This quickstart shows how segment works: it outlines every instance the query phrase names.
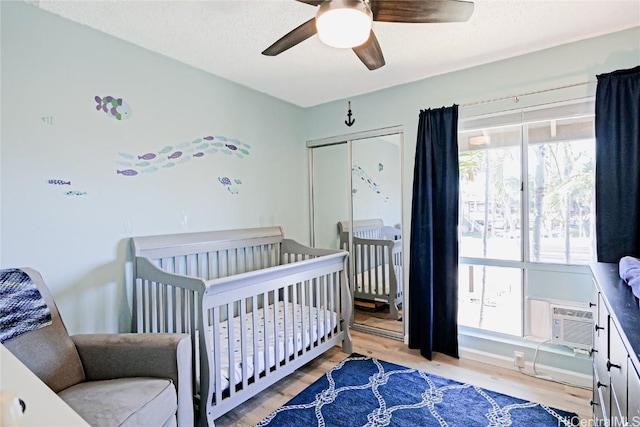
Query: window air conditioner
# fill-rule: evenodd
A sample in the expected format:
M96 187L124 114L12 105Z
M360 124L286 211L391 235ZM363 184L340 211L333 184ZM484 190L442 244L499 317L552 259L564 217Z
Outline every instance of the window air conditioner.
M593 341L593 313L589 310L576 307L555 305L551 304L552 343L564 345L575 348L586 350L591 350Z

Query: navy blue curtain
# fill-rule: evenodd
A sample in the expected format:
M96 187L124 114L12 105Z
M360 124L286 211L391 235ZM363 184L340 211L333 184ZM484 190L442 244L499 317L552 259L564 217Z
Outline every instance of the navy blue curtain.
M596 104L595 109L596 159L596 225L597 259L602 262L619 262L620 258L628 255L640 258L640 66L627 70L621 70L597 76Z
M458 243L457 239L459 184L457 125L458 119L458 106L420 111L415 161L410 242L410 269L408 301L409 310L409 347L419 349L422 356L431 359L433 352L440 352L458 358L457 323L458 297Z

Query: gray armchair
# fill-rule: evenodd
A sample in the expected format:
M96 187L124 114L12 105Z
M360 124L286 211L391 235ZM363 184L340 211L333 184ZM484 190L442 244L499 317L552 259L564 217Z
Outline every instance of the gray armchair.
M69 336L51 295L40 274L36 270L24 268L42 296L51 313L51 324L5 341L4 346L66 402L73 409L93 427L130 426L192 427L194 423L194 412L191 370L192 357L190 337L186 334L101 334Z

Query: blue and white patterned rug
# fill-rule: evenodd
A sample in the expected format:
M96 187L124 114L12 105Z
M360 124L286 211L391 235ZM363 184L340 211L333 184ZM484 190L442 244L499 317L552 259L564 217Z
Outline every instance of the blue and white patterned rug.
M543 426L555 427L579 425L579 417L575 414L509 396L398 365L359 355L353 354L261 422L256 426L324 426L328 427L381 426L451 426L469 427L478 426L520 426L524 427Z

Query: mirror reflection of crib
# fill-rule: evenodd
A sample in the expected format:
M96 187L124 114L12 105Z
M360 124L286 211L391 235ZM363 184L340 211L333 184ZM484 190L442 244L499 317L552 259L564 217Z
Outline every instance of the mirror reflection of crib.
M382 219L354 220L352 248L349 248L349 221L339 221L338 228L340 239L340 248L349 251L352 261L349 265L348 275L356 303L356 308L375 310L387 303L390 317L398 320L401 316L399 310L402 304L403 291L402 270L402 247L401 230L388 226L384 226Z

